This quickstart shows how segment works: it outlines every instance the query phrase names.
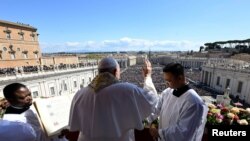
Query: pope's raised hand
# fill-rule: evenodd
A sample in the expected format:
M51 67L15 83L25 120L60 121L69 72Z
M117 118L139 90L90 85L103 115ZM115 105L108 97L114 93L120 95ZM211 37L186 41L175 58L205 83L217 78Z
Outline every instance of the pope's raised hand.
M143 75L144 77L151 76L152 72L152 67L150 61L147 59L145 59L143 69L142 68L143 72Z

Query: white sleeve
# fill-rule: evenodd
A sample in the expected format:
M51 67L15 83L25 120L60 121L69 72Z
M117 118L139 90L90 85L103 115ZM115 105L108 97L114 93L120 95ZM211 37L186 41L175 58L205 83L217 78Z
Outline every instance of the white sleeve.
M157 103L154 110L151 114L151 115L147 117L147 120L150 125L155 119L159 117L162 105L163 101L163 97L164 93L163 93L159 95L157 101Z
M157 103L155 107L154 112L152 112L150 116L147 117L147 120L150 125L155 119L157 119L159 117L162 107L164 97L168 94L170 89L168 89L164 90L160 95L158 95L157 99Z
M36 139L36 134L32 127L29 124L17 121L14 121L0 120L0 140L7 141L16 141L18 138L18 141L35 141Z
M202 105L197 103L193 103L195 104L187 104L183 106L187 107L183 110L185 112L181 113L180 118L176 124L172 126L165 128L159 130L159 134L161 138L161 139L169 141L192 141L194 138L196 130L198 130L198 129L202 122L202 118L203 112L204 110Z
M134 90L134 92L136 96L137 106L139 109L140 114L142 119L143 119L147 118L150 114L151 113L155 111L155 107L157 103L158 99L157 91L156 90L152 81L152 78L150 77L146 77L144 81L144 85L143 89L139 87L136 87Z
M152 81L152 78L148 76L144 78L144 87L143 88L144 90L153 92L153 94L157 94L157 92L154 85Z
M28 124L24 123L19 123L19 127L18 127L14 130L18 130L20 131L19 134L20 132L19 137L20 137L22 138L23 136L23 141L27 141L27 140L31 141L35 141L36 139L36 134L32 127ZM18 123L17 121L16 123Z

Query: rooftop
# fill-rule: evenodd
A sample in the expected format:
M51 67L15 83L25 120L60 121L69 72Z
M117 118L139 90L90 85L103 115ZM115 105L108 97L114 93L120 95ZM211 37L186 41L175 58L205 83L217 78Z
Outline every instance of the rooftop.
M2 20L0 20L0 24L5 24L15 26L22 27L34 30L36 31L38 29L34 27L29 25L30 24L26 24L18 22L16 23Z

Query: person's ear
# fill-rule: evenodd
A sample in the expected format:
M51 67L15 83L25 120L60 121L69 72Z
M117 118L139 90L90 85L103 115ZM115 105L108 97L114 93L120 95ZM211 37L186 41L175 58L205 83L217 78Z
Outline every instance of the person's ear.
M117 74L117 69L116 67L113 71L114 76L118 75Z
M6 99L9 103L15 103L17 101L13 98L10 98Z
M178 78L178 80L183 80L184 78L184 76L183 75L179 75Z

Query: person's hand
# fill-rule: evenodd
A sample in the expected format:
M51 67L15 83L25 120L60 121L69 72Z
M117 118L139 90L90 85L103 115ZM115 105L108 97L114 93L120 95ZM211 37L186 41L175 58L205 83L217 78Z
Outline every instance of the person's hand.
M73 132L68 130L68 129L64 129L60 132L62 133L57 137L62 138L65 136L65 138L69 140L70 141L77 141L78 139L79 131L75 131Z
M69 132L69 130L67 129L63 129L58 137L61 138L62 138L68 134Z
M3 109L5 109L10 105L8 101L4 98L5 99L1 99L0 102L0 107Z
M154 124L152 124L149 129L149 132L151 136L152 136L155 141L159 140L157 139L160 138L158 131L158 129L156 128Z
M143 75L144 77L151 76L152 72L152 67L150 61L147 59L145 59L143 68L142 69L143 71Z

